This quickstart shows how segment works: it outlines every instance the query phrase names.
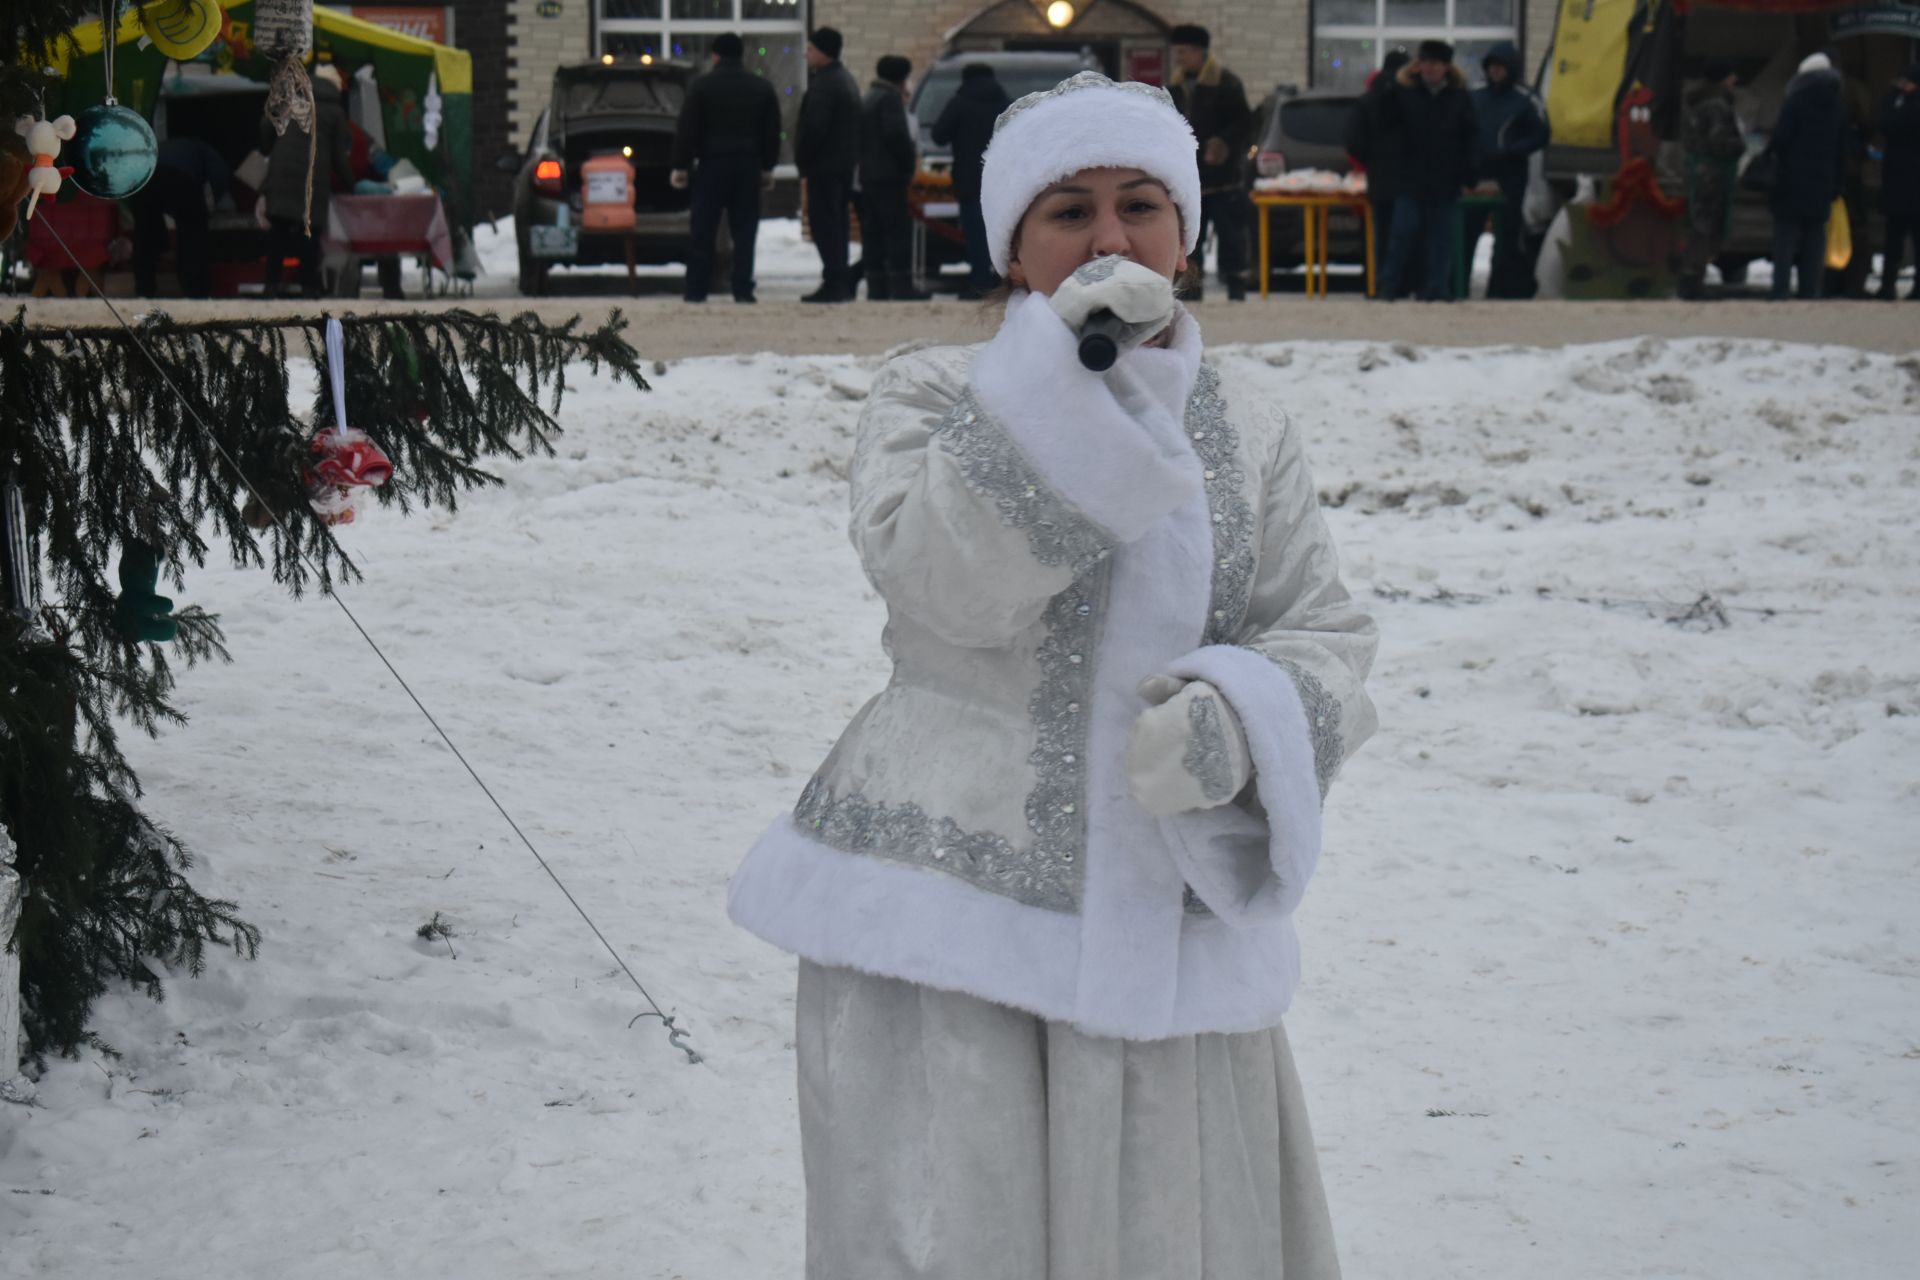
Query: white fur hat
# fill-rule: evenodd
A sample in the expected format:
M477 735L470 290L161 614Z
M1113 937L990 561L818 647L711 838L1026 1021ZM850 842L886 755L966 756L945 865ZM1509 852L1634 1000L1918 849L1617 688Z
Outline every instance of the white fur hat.
M1138 168L1165 184L1181 216L1187 252L1197 247L1201 200L1195 136L1166 90L1136 82L1116 83L1100 73L1084 70L1048 90L1021 97L999 116L984 162L981 193L982 209L993 266L1002 276L1007 272L1013 235L1035 198L1052 184L1088 168Z
M1816 52L1809 55L1799 64L1798 71L1803 73L1832 70L1832 64L1830 59L1824 52Z

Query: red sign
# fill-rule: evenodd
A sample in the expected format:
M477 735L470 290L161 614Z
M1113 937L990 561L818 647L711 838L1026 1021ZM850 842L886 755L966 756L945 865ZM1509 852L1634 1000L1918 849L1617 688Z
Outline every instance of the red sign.
M350 12L355 17L418 38L446 45L448 33L447 10L442 6L422 6L352 5Z
M1127 48L1125 58L1125 79L1155 86L1163 86L1165 81L1165 54L1163 49L1158 47L1135 47Z

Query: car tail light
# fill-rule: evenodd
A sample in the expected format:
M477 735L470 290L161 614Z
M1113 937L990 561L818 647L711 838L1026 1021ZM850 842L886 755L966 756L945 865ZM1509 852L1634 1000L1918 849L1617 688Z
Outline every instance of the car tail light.
M1261 150L1256 157L1256 171L1258 176L1264 178L1278 177L1286 172L1286 160L1283 152L1268 150Z
M537 162L533 176L534 189L544 195L555 197L563 195L563 167L559 159L547 158Z

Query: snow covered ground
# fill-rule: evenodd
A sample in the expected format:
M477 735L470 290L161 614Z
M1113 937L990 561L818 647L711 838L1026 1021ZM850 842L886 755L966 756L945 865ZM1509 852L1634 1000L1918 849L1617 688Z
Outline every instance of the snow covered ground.
M1920 1166L1916 815L1920 810L1919 363L1836 348L1653 340L1562 350L1397 350L1352 343L1219 349L1290 409L1307 437L1353 587L1376 608L1384 639L1372 686L1384 727L1334 786L1323 867L1301 913L1308 976L1290 1019L1350 1277L1889 1277L1911 1267ZM845 460L874 359L764 355L677 362L643 396L583 378L567 403L561 455L520 465L454 515L377 513L346 535L368 573L350 602L664 1007L677 1011L706 1063L686 1063L602 950L325 599L287 600L264 575L210 566L180 595L223 614L236 663L184 677L191 727L135 749L153 812L203 854L197 885L238 900L266 935L261 957L171 981L163 1005L120 993L99 1006L98 1028L125 1056L54 1064L34 1109L0 1109L0 1272L64 1280L136 1276L798 1278L804 1237L790 1028L793 962L725 923L724 881L758 830L789 804L846 719L884 680L879 607L844 538ZM439 912L451 938L415 936Z

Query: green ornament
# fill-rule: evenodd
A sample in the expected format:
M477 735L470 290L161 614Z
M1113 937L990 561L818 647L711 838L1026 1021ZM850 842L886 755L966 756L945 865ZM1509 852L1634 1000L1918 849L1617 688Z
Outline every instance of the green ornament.
M124 545L118 574L122 592L115 605L115 627L128 642L167 642L176 638L179 629L171 617L173 600L155 593L160 571L159 557L152 546L138 539L131 539Z
M84 193L104 199L125 199L142 189L152 177L157 164L157 141L152 129L139 113L113 102L86 109L76 119L76 133L67 150L75 168L71 179Z

